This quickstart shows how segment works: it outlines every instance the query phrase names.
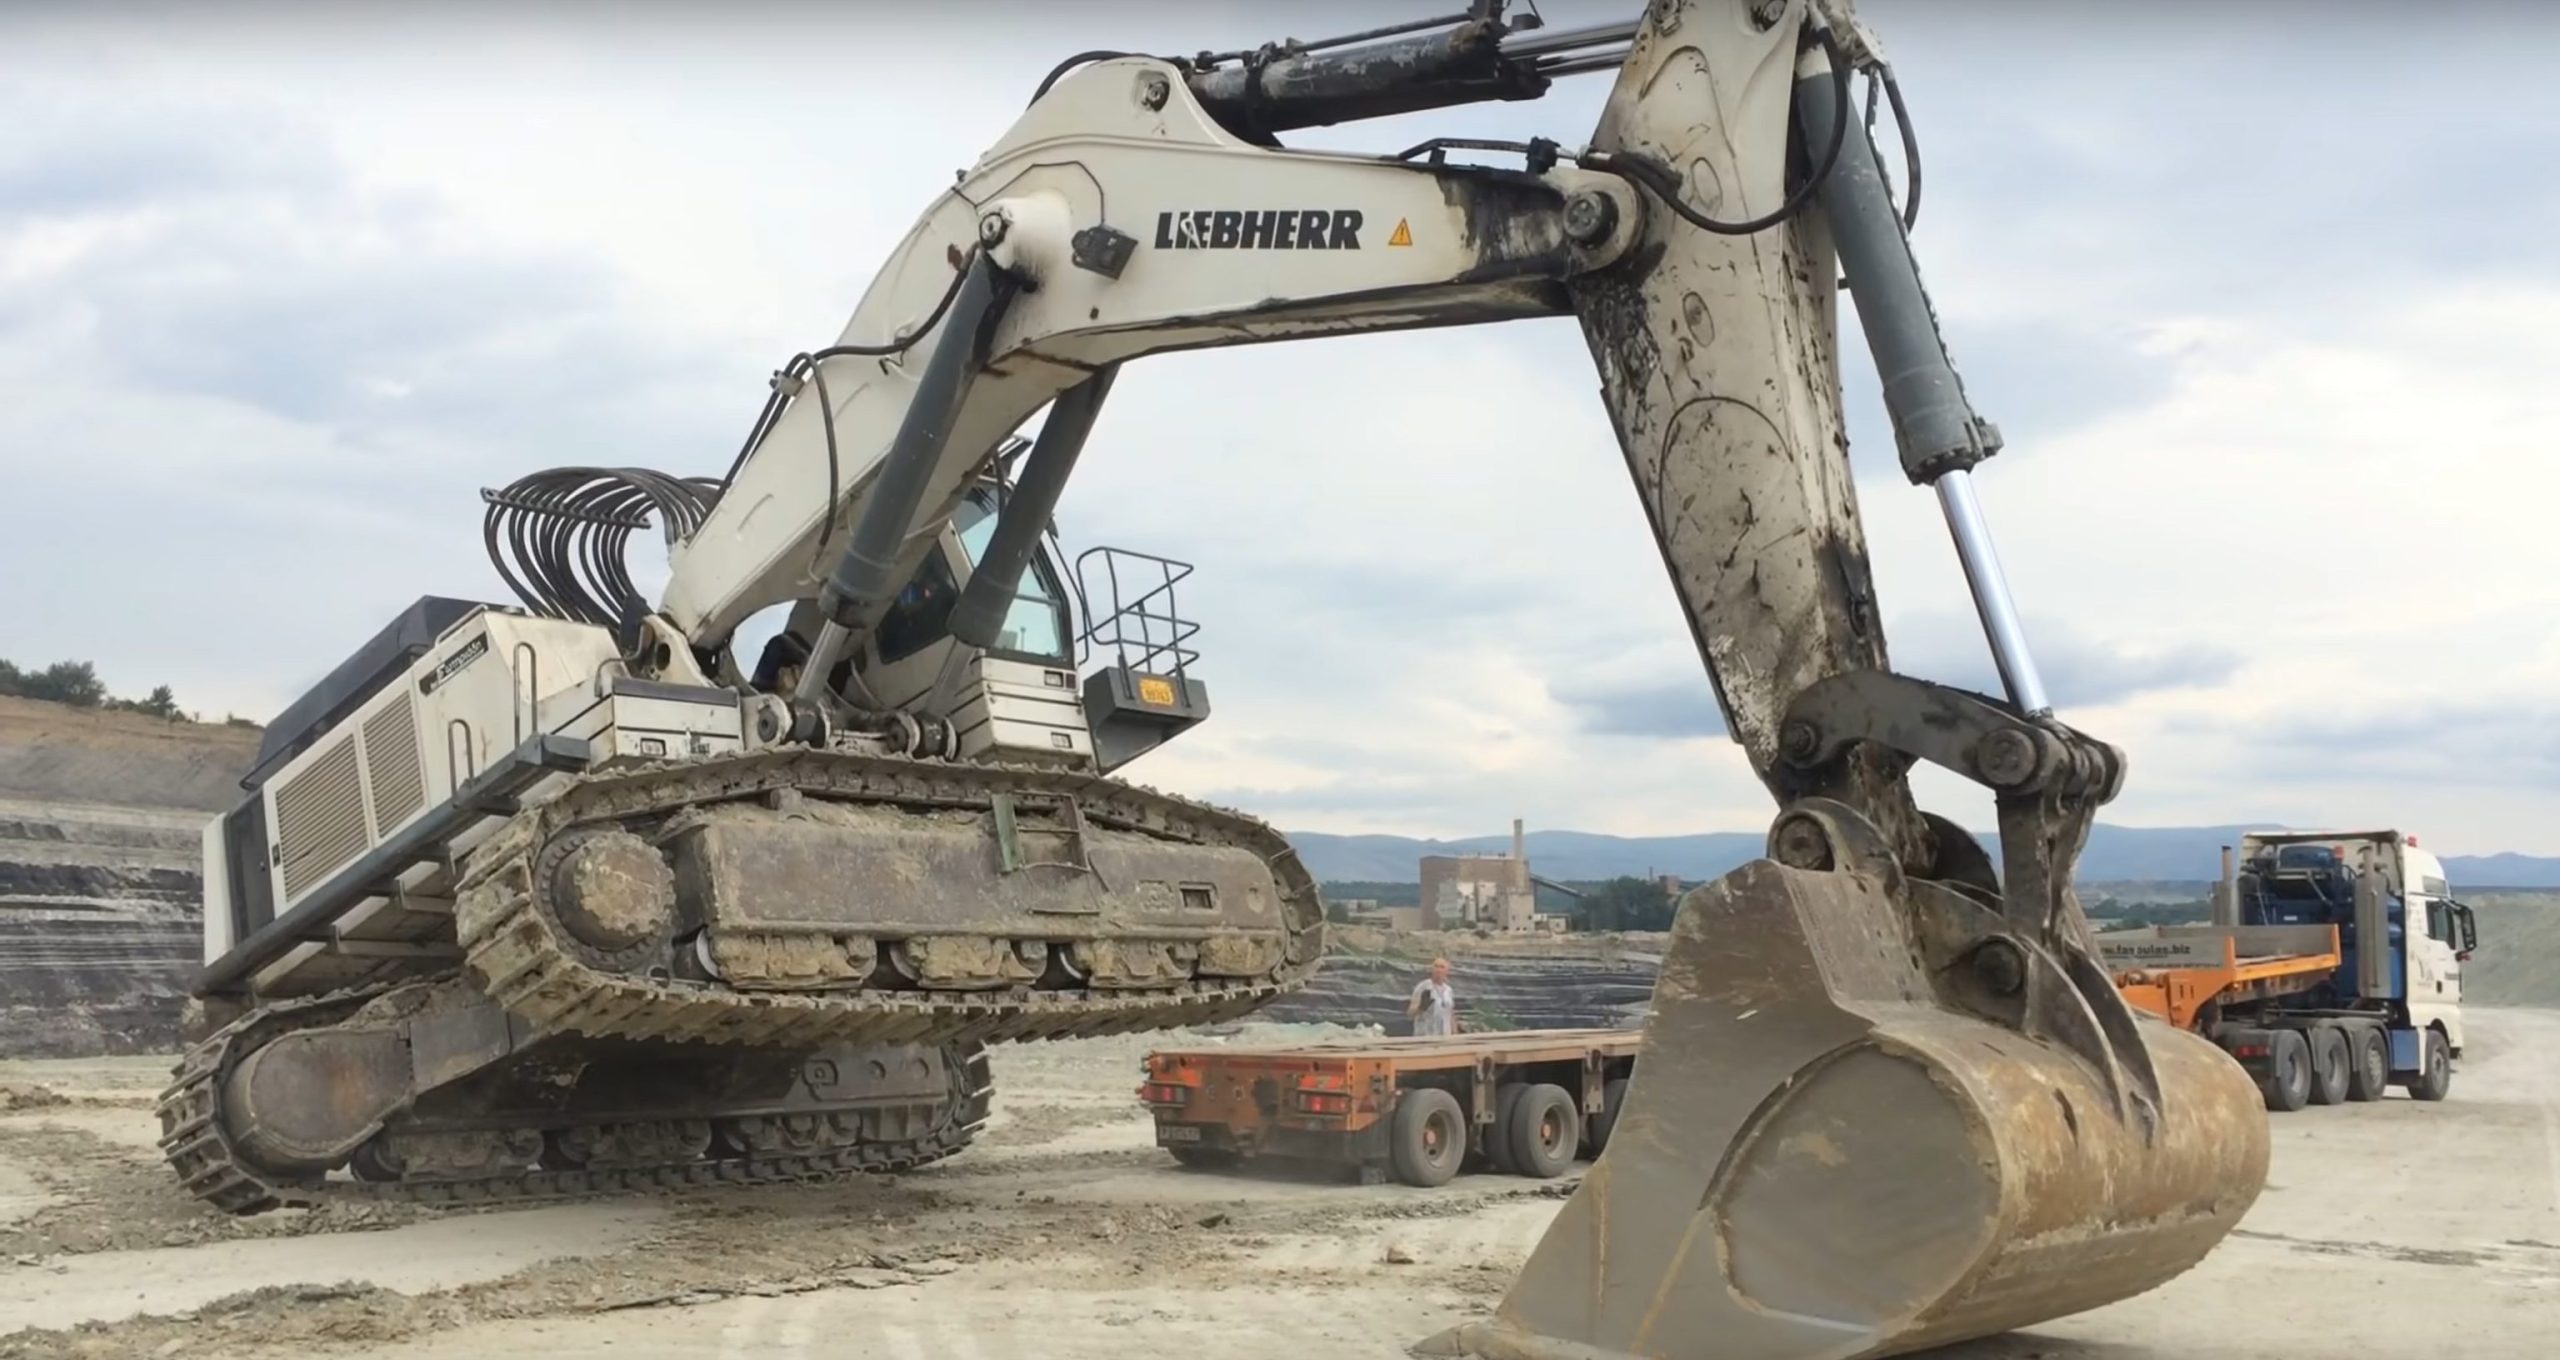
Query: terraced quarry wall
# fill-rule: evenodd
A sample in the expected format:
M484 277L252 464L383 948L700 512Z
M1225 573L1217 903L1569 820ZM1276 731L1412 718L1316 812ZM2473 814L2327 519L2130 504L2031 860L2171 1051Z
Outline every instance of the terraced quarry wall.
M1391 1033L1403 1033L1406 1001L1434 957L1448 957L1462 1025L1472 1029L1641 1026L1666 937L1658 934L1591 935L1554 938L1480 937L1456 932L1396 933L1335 925L1327 958L1307 987L1273 1002L1256 1018L1276 1021L1382 1025Z
M0 1056L73 1056L173 1050L187 976L200 959L200 829L239 796L235 781L249 766L260 734L255 729L171 723L141 715L86 710L0 697Z

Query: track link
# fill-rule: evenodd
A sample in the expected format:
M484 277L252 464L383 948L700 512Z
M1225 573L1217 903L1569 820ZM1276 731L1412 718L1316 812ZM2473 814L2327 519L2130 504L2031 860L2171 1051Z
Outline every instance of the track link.
M1242 1017L1311 977L1323 951L1323 909L1314 881L1277 830L1243 815L1089 774L1035 767L916 760L843 751L777 750L595 774L520 816L472 853L457 895L457 930L470 969L499 1003L545 1030L656 1041L788 1046L843 1042L886 1045L1075 1038L1175 1028ZM1251 849L1269 865L1282 889L1281 913L1291 936L1281 967L1263 978L1194 980L1154 989L951 991L744 992L715 984L608 972L587 963L537 903L539 856L557 837L579 830L641 823L710 804L784 793L917 810L990 810L996 794L1073 797L1093 824L1197 844L1229 844Z
M164 1155L191 1193L227 1212L244 1216L286 1206L387 1202L461 1205L579 1198L641 1190L808 1180L853 1173L905 1171L948 1157L971 1142L988 1117L993 1087L983 1047L966 1044L948 1065L952 1084L943 1119L931 1133L916 1139L852 1144L808 1153L753 1156L715 1156L662 1164L567 1170L521 1170L482 1176L389 1182L278 1176L240 1158L221 1120L221 1090L230 1071L254 1049L288 1032L347 1019L375 997L401 984L381 984L318 996L276 1002L243 1016L186 1052L158 1106Z

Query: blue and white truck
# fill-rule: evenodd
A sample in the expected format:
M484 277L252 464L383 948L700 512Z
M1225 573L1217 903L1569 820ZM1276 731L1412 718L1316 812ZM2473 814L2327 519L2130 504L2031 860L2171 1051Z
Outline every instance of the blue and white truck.
M2258 1078L2270 1110L2378 1099L2393 1085L2429 1102L2445 1098L2463 1049L2460 968L2478 942L2474 912L2453 897L2441 861L2404 832L2253 832L2224 852L2223 873L2213 896L2213 924L2099 934L2098 946L2120 992L2137 1007L2214 1040Z

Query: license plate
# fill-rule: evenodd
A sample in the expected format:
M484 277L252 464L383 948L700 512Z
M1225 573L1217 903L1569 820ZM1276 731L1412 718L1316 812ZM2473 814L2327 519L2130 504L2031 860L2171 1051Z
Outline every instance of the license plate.
M1202 1130L1197 1126L1172 1125L1159 1127L1157 1131L1159 1144L1188 1143L1200 1142Z

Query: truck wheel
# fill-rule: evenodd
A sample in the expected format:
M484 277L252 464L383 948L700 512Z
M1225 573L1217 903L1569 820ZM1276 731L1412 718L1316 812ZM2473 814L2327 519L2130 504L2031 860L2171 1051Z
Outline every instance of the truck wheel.
M2311 1081L2309 1049L2301 1033L2293 1030L2271 1031L2269 1070L2261 1085L2266 1106L2270 1111L2289 1112L2301 1110L2308 1103Z
M1519 1174L1519 1166L1514 1154L1513 1112L1528 1088L1524 1084L1513 1082L1499 1086L1496 1092L1494 1120L1483 1131L1483 1146L1486 1158L1492 1170L1504 1175Z
M1467 1120L1456 1098L1449 1092L1432 1086L1407 1089L1397 1102L1390 1129L1390 1156L1397 1178L1405 1184L1426 1188L1442 1186L1455 1177L1467 1148Z
M1623 1077L1608 1080L1603 1087L1603 1109L1585 1122L1585 1141L1588 1157L1595 1160L1605 1152L1608 1141L1620 1114L1629 1080Z
M2335 1105L2344 1102L2350 1084L2352 1063L2349 1043L2343 1031L2334 1025L2318 1025L2308 1033L2311 1062L2310 1103L2320 1105Z
M1230 1149L1189 1146L1174 1146L1167 1149L1178 1163L1187 1168L1207 1170L1221 1170L1230 1169L1240 1164L1243 1159L1239 1153Z
M2422 1033L2422 1072L2410 1088L2413 1098L2426 1101L2441 1101L2448 1095L2451 1078L2449 1046L2441 1031L2430 1029Z
M2377 1025L2351 1030L2352 1060L2347 1099L2357 1102L2381 1100L2391 1085L2391 1065L2388 1034Z
M1581 1117L1575 1101L1563 1088L1548 1083L1529 1086L1512 1110L1510 1124L1512 1155L1518 1174L1547 1180L1563 1174L1571 1165L1581 1140Z

